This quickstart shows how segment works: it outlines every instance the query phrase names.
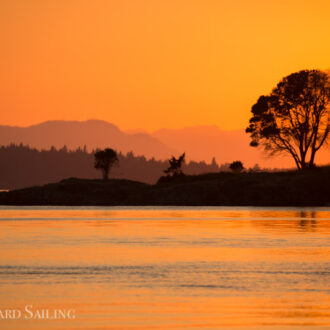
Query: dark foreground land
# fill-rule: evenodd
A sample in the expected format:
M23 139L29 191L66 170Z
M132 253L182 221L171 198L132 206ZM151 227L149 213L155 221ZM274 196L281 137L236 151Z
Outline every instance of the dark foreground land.
M245 173L237 174L224 172L192 176L184 176L173 179L163 178L162 182L155 185L150 185L134 181L113 179L107 181L72 178L55 183L7 192L0 192L0 205L65 205L69 206L80 205L159 205L188 206L288 206L330 206L330 166L310 170L298 172L294 171L271 173L264 172L258 173Z

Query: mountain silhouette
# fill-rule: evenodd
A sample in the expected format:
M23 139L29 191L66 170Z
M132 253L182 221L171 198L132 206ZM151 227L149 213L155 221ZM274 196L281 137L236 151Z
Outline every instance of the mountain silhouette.
M0 126L0 145L7 145L11 143L26 144L38 149L48 149L52 146L62 148L65 144L69 150L86 145L89 151L98 148L110 147L124 153L133 151L135 155L145 155L148 159L152 157L163 160L168 159L173 155L177 157L185 151L188 160L211 162L214 156L219 164L223 164L238 160L242 161L245 166L254 166L257 162L261 167L276 168L294 168L295 165L291 157L266 157L262 150L249 147L250 139L243 129L227 131L221 129L215 125L209 126L198 126L179 129L161 129L149 134L140 129L130 130L125 132L112 123L100 120L89 120L87 121L48 121L40 124L27 127ZM329 148L322 148L316 158L316 164L329 164Z
M198 126L179 129L162 129L155 131L152 135L159 140L171 148L186 152L188 159L211 161L214 156L220 164L230 163L234 160L241 160L246 166L252 166L257 163L263 167L276 168L285 168L295 167L294 161L290 157L276 156L268 157L263 153L261 149L252 148L250 145L250 139L243 129L225 131L214 125L208 126ZM317 164L328 164L330 160L329 157L329 149L323 148L317 156Z
M175 151L153 137L145 133L141 133L129 134L122 131L116 126L105 121L97 120L82 121L84 122L74 121L48 121L40 124L27 127L22 127L0 126L0 145L6 145L12 143L23 143L39 149L53 147L60 148L66 145L68 149L74 149L85 145L90 150L100 148L110 147L125 153L131 151L138 155L143 155L147 157L154 157L162 159L168 158Z

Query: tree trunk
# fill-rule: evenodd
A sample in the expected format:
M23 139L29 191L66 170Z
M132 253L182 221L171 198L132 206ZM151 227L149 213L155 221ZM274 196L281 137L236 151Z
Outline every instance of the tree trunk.
M300 159L300 166L303 171L305 169L308 168L307 164L305 160L306 159L302 159L301 161Z
M314 168L315 166L314 162L316 151L316 150L314 147L311 152L311 155L308 167L310 168Z
M104 168L103 171L103 180L108 180L109 168Z

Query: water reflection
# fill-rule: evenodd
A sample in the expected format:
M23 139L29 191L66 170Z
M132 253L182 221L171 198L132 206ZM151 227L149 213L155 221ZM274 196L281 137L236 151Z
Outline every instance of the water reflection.
M330 277L330 210L325 208L317 209L259 209L239 208L129 209L97 208L7 209L1 208L0 214L0 310L9 307L22 308L27 304L49 308L74 308L77 312L77 319L69 321L32 321L27 324L24 320L10 321L0 320L0 327L6 329L183 329L229 329L263 328L267 324L267 329L317 327L330 325L329 283Z
M42 207L35 208L31 207L8 207L0 206L0 220L4 220L23 219L27 220L40 219L57 219L61 220L82 219L114 220L119 219L150 219L154 220L161 219L175 220L176 219L197 220L244 219L263 220L268 219L277 220L289 220L298 219L296 220L319 219L330 220L330 208L325 207L315 208L293 208L283 207L273 208L245 207L182 207L178 208L168 207L142 207L138 208L130 207Z

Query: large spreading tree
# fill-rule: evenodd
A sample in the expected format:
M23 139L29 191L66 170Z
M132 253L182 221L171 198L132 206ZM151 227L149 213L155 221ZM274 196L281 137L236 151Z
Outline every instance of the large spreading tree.
M291 155L299 169L311 168L315 167L315 156L319 149L327 144L330 130L330 79L327 73L317 70L304 70L292 74L282 79L269 95L265 96L260 96L257 102L252 108L252 116L249 127L245 131L250 134L251 140L251 146L255 147L261 145L268 152L272 155L278 153L286 153Z

